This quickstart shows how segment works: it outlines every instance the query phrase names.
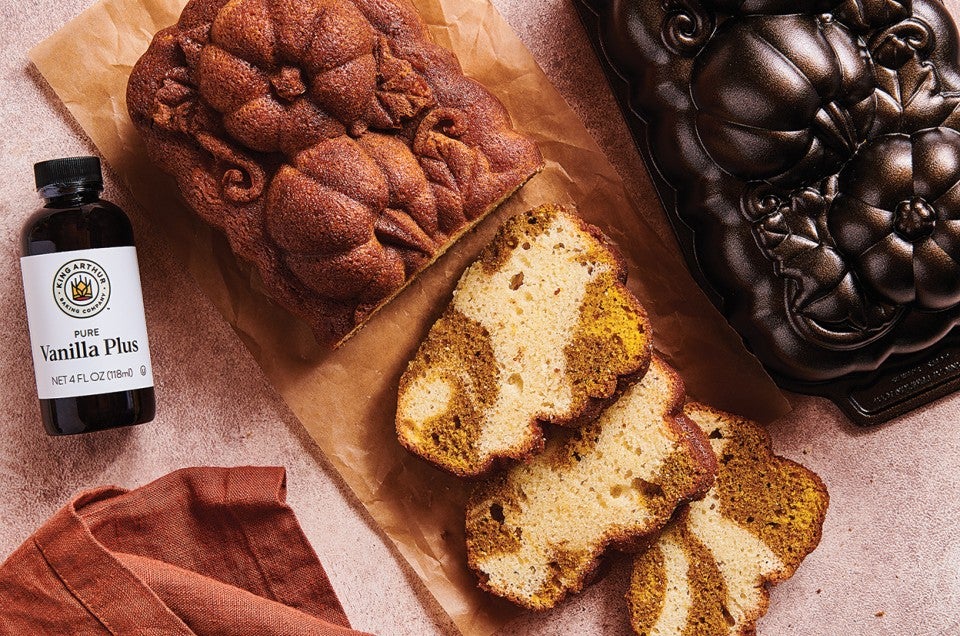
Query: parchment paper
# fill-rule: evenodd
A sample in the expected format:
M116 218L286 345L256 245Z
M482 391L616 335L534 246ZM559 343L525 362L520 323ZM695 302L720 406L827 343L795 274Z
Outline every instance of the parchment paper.
M662 214L652 189L639 208L628 200L618 177L586 130L488 0L414 0L437 42L457 53L466 73L482 82L503 101L518 128L535 137L547 161L547 168L419 278L341 349L331 353L320 350L306 327L270 302L250 268L235 261L224 237L198 220L176 195L174 183L150 165L127 115L124 97L128 74L156 31L175 22L185 0L102 0L32 50L31 59L147 212L173 250L243 340L274 385L338 471L462 631L466 635L490 634L518 611L478 590L465 562L462 509L468 486L407 454L396 441L393 422L398 378L433 320L439 316L460 273L492 235L501 219L543 202L575 203L584 217L604 229L619 244L629 263L630 285L651 313L657 348L681 371L691 396L767 422L789 408L783 397L687 274L677 248L663 244L645 220L645 215Z

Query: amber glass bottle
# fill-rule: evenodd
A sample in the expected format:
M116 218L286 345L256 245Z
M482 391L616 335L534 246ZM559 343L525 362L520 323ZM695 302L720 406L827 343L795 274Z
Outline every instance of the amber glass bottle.
M46 203L28 220L23 230L21 264L34 368L44 427L49 435L68 435L142 423L153 419L155 411L153 381L134 238L128 217L120 208L99 198L103 187L99 158L75 157L42 162L34 165L37 190Z

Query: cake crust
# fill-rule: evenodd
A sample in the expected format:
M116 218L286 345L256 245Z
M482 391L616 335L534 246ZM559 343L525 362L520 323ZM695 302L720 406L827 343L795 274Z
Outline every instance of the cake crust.
M409 0L190 0L176 25L160 31L134 68L127 87L128 113L144 140L150 160L175 178L184 199L204 220L225 233L237 258L254 266L272 299L309 323L322 344L337 345L460 236L540 169L543 161L534 143L513 130L503 106L480 84L464 76L454 55L431 42L425 26Z

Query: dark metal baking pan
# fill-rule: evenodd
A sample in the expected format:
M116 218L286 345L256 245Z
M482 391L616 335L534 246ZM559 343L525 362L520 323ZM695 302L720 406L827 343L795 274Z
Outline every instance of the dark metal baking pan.
M830 397L859 425L879 424L960 388L960 228L960 83L957 27L940 0L575 0L695 278L776 380L790 390Z

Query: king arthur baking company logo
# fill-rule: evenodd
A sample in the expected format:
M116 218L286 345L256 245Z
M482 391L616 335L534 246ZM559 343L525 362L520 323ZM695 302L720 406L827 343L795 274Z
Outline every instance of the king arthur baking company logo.
M77 259L68 262L59 268L53 278L53 296L58 307L67 315L74 318L89 318L101 312L106 306L110 297L110 281L104 269L94 261L86 259Z

